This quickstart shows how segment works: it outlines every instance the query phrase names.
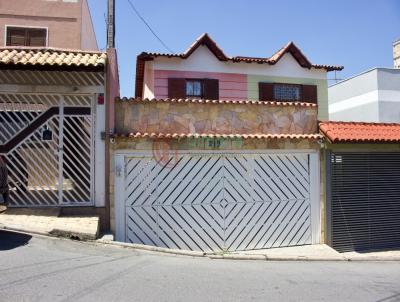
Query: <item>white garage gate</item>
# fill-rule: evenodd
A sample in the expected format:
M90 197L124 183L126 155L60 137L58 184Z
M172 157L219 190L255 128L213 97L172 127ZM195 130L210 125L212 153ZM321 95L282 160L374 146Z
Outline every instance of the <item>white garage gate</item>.
M310 244L319 242L320 235L318 154L305 152L272 153L268 152L246 153L225 153L217 152L207 153L179 152L179 154L171 154L161 162L156 160L151 153L116 154L116 186L115 190L117 230L117 240L163 247L205 251L224 251L247 250Z

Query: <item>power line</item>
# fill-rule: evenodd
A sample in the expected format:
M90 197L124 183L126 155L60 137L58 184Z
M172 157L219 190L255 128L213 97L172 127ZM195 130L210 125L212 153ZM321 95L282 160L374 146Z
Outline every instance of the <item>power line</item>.
M156 38L169 52L174 53L176 53L175 52L171 50L155 32L151 27L141 15L137 9L136 8L131 1L132 0L127 0L130 5L130 6L135 13L142 21L151 32Z

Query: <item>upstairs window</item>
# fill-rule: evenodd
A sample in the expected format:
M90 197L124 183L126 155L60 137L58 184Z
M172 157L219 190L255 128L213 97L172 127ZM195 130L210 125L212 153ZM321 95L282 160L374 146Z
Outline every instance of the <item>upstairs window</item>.
M190 79L172 78L168 78L168 98L185 98L204 99L215 100L219 99L219 81L216 79Z
M259 82L259 99L263 101L275 101L298 102L304 102L313 103L317 104L317 85L302 85L298 84L276 83L263 83Z
M202 98L203 94L203 81L199 80L186 80L186 97L193 98Z
M6 46L26 46L39 47L43 47L47 46L47 29L37 28L10 27L7 27L6 32Z
M301 99L301 87L300 85L280 84L275 84L273 88L274 88L274 99L277 100L281 100L300 101Z

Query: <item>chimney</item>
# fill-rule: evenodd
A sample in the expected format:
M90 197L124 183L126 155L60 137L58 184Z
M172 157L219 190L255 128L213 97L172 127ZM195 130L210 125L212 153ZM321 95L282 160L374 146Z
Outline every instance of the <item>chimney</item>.
M393 52L394 68L399 69L400 69L400 39L393 43Z

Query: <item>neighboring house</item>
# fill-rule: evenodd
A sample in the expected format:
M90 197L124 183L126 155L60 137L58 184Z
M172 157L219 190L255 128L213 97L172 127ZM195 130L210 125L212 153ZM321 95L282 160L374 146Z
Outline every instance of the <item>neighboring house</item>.
M400 40L398 40L393 43L393 52L394 64L394 68L400 69Z
M9 1L0 0L0 24L4 31L4 44L9 46L0 47L0 154L6 157L9 171L10 207L54 207L61 208L62 213L95 214L100 216L103 231L109 229L108 182L108 149L110 129L114 129L114 99L119 93L118 73L115 49L110 49L105 52L78 49L97 49L96 41L86 1L23 1L19 0Z
M324 194L320 187L320 145L322 137L318 132L318 115L327 119L327 71L343 69L340 67L312 64L292 42L269 58L228 57L207 34L200 37L184 54L141 53L137 58L136 98L116 100L116 131L111 152L113 171L110 181L113 212L112 227L118 240L166 247L206 251L243 250L310 244L323 242L321 212L324 207Z
M396 123L400 123L400 69L379 68L375 68L340 82L329 87L329 120L336 121L348 121Z
M394 44L393 52L394 54L394 69L386 68L374 68L330 86L328 90L329 94L329 120L338 121L356 121L367 122L400 123L400 71L399 67L400 57L400 40Z
M326 150L326 158L325 163L327 191L326 198L327 243L340 252L400 248L400 124L371 123L355 122L320 122L320 131L325 137L324 149Z
M98 50L95 34L88 6L87 0L0 0L0 47L5 46L46 47L51 47L86 50Z
M106 113L112 111L114 97L118 94L118 83L115 54L112 49L107 53L47 49L49 50L0 48L0 153L7 158L9 171L10 207L60 207L63 213L94 214L101 216L102 229L108 229L109 220L106 185L108 169L106 163L108 144L103 135L112 127L112 119Z
M375 68L361 74L345 80L329 87L329 113L330 121L322 121L319 125L321 134L325 135L325 160L327 196L326 216L327 226L327 243L339 251L360 251L396 248L400 248L400 87L400 69ZM395 42L394 47L394 66L399 67L400 42Z

